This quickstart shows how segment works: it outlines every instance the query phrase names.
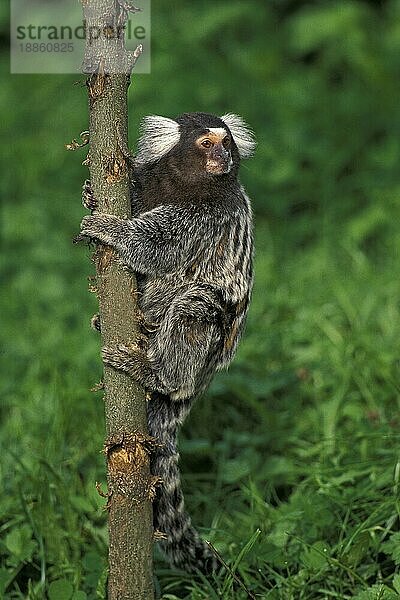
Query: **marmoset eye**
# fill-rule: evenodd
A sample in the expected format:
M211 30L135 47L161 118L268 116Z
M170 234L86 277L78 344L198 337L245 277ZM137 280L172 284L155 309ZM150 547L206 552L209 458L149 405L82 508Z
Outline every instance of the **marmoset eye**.
M206 148L210 148L213 145L211 141L207 139L202 142L201 143L202 146Z

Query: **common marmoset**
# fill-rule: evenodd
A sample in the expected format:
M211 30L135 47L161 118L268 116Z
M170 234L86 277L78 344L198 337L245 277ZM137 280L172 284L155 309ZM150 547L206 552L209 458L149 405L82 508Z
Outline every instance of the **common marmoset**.
M191 571L198 569L205 571L215 568L215 560L208 546L202 541L185 512L178 465L177 434L196 397L206 389L216 371L229 365L235 352L248 308L253 278L252 262L253 250L252 218L250 202L238 179L239 159L250 157L255 147L254 135L239 116L230 113L220 117L204 113L187 113L173 119L152 115L144 119L133 171L132 219L95 213L82 219L81 234L114 248L124 263L137 273L138 303L145 319L155 325L149 332L145 348L129 344L102 349L105 363L128 373L149 390L148 417L149 432L162 445L152 457L152 472L164 480L154 504L154 526L168 537L162 544L169 560L176 566ZM94 207L92 198L87 206Z

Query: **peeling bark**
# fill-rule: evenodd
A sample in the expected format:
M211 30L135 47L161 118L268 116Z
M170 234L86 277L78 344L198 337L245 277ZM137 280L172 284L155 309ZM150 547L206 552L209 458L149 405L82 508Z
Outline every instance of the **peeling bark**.
M105 365L104 370L105 407L107 437L104 448L107 460L109 531L109 567L108 600L150 600L154 598L152 570L153 536L151 501L156 483L149 470L149 455L155 442L147 435L146 403L144 391L127 375ZM140 48L134 53L125 51L123 38L111 41L101 34L98 39L87 42L83 69L88 75L87 81L90 112L90 149L85 164L89 166L92 188L98 203L98 212L130 217L129 171L127 97L131 67L140 54ZM97 275L94 287L99 299L102 344L110 347L122 342L126 344L135 342L138 332L136 312L136 297L133 276L124 270L112 249L99 245L94 255ZM124 0L82 0L83 12L87 27L97 27L104 33L126 21L128 11L134 9Z

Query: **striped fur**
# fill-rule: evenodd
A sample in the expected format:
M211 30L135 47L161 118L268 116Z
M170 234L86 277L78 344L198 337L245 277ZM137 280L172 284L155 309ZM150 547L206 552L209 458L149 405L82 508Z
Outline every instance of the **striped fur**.
M182 570L207 572L216 569L216 561L208 547L203 543L198 534L191 524L190 518L184 510L184 501L180 482L179 463L179 454L177 448L177 436L179 428L190 411L192 400L173 402L168 397L153 393L148 409L149 432L164 446L152 457L151 469L153 473L162 473L164 480L164 484L160 489L153 506L154 518L154 528L166 533L166 540L160 543L169 561Z
M216 565L208 547L193 528L185 511L179 476L177 441L178 430L189 412L193 402L207 387L216 371L228 366L234 355L244 326L252 288L253 237L250 201L237 179L240 156L240 144L232 146L232 170L224 175L212 175L205 173L201 157L189 142L206 130L227 127L220 118L202 112L179 116L180 140L169 152L157 161L136 163L134 175L135 193L132 206L135 217L128 221L106 215L95 214L84 218L81 233L114 247L124 262L137 273L140 308L146 321L153 325L147 329L147 347L134 349L125 345L103 350L106 362L129 373L151 391L148 412L149 431L163 444L152 458L152 471L163 479L164 483L154 503L154 526L165 533L167 538L163 545L166 555L173 564L189 571L214 569Z

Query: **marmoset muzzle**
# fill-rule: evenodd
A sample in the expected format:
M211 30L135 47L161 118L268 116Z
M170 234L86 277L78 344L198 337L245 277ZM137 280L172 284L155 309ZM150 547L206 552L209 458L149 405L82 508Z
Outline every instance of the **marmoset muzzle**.
M225 149L222 144L215 144L211 150L207 159L206 166L206 172L213 174L225 174L230 172L233 163L230 151Z

